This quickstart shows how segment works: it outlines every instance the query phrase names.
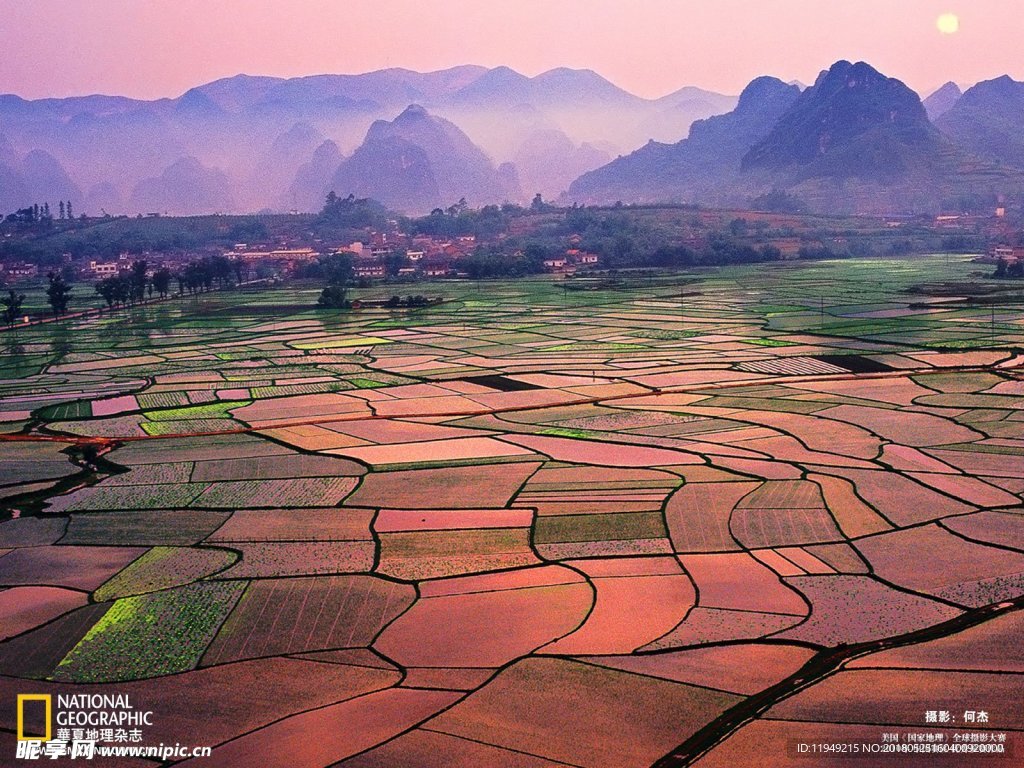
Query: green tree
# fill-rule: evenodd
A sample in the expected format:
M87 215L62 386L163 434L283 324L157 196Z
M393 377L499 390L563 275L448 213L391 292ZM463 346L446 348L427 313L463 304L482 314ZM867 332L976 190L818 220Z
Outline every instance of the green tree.
M117 292L118 294L117 281L121 278L118 276L111 276L102 279L95 284L95 289L96 293L103 297L108 307L112 309L117 300Z
M138 303L144 299L146 286L148 282L147 271L147 262L144 260L137 260L132 263L129 277L131 300Z
M0 301L4 308L2 314L5 324L9 326L13 325L22 314L22 308L25 298L25 294L18 294L12 289L10 289L8 295L2 299Z
M165 298L168 294L170 285L172 278L171 272L167 268L162 268L154 271L152 278L152 285L161 298Z
M229 284L235 273L232 263L229 259L222 255L216 255L209 259L209 267L212 277L217 281L219 288L224 288L226 284Z
M350 307L347 297L348 286L333 283L325 286L319 298L317 303L320 308L329 309L338 309Z
M353 280L354 274L352 258L348 253L337 253L324 256L319 259L320 271L328 284L334 284L347 285Z
M400 270L406 266L408 261L405 251L397 251L389 253L384 257L384 261L386 273L389 277L395 277L399 274Z
M95 287L96 291L103 297L109 308L125 305L133 299L133 286L131 274L118 274L104 279L98 282Z
M447 215L454 217L457 217L467 211L468 207L468 203L465 197L462 197L458 202L448 207L446 210Z
M69 302L72 289L63 276L57 273L52 272L48 274L47 299L53 311L55 317L59 317L66 313Z
M183 281L186 288L193 295L202 291L208 291L212 288L215 277L214 272L209 259L202 259L195 262L191 262L185 266L182 272Z
M368 227L379 228L385 226L387 218L387 210L379 203L370 199L357 199L351 194L345 198L341 198L332 190L326 197L325 204L314 225L319 229L326 228L330 230L347 229L360 229Z
M345 252L321 257L318 265L327 283L318 300L318 306L322 308L337 309L346 308L350 305L347 299L347 292L354 275L351 256Z

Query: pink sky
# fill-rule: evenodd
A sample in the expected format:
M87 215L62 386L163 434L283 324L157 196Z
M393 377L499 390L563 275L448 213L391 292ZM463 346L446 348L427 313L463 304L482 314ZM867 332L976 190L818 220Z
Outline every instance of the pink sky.
M753 77L764 73L808 82L836 59L864 60L924 93L951 79L964 84L1005 74L1024 80L1023 26L1020 0L863 0L843 3L814 0L506 0L290 0L59 0L0 0L0 90L32 98L101 92L147 98L178 95L192 86L241 72L282 76L361 72L396 66L425 71L467 63L510 66L530 76L557 66L592 68L628 91L654 98L688 84L736 94ZM942 12L955 12L961 19L960 33L951 36L939 34L934 21Z

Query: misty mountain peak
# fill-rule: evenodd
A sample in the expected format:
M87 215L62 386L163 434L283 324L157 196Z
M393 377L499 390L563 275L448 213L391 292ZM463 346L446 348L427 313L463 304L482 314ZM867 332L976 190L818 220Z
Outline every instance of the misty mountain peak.
M336 164L342 159L342 155L336 143L331 140L325 140L317 147L313 154L312 162L317 163L321 163L332 160L337 160Z
M416 212L428 211L435 207L448 205L462 197L472 200L498 200L517 199L520 194L507 174L500 174L485 153L470 140L454 123L431 114L419 104L410 104L394 121L378 120L372 124L362 145L339 166L332 180L332 187L337 191L372 197L397 210Z
M178 215L191 215L216 211L230 210L233 204L228 178L221 170L204 166L194 155L180 158L167 167L159 176L141 180L134 188L129 205L131 209L159 212L165 211Z
M748 84L741 93L737 106L737 110L746 110L754 108L759 108L766 103L781 99L791 99L801 91L797 85L789 85L774 77L768 76L763 76L755 79Z
M1020 82L1016 81L1007 74L1005 74L988 81L984 81L990 86L1001 90L1008 89L1017 89L1021 84Z
M949 81L931 93L928 97L930 99L937 96L951 94L955 95L958 97L963 94L960 88L954 81Z
M409 105L396 119L396 121L406 121L428 119L430 118L428 111L421 105L413 103Z
M923 102L927 113L932 122L950 110L953 106L962 96L962 91L956 83L952 82L947 82L942 86L930 95Z
M866 62L861 61L854 63L841 59L831 66L823 75L815 85L815 89L830 92L836 92L842 89L853 91L864 90L886 86L893 87L897 84L903 88L907 94L912 94L915 100L920 99L901 82L893 78L887 77Z
M816 162L834 153L843 153L842 169L821 165L813 173L858 175L864 170L854 156L853 145L862 140L875 147L886 146L896 156L896 146L923 146L937 142L937 134L929 122L920 98L900 80L887 77L864 62L851 63L844 60L835 63L816 83L814 87L803 92L765 138L751 149L743 159L743 168L777 168ZM882 162L865 157L863 162L870 162L873 168Z
M991 80L980 82L970 88L943 114L937 119L936 124L948 137L975 155L1015 167L1024 167L1024 135L1021 131L1021 125L1024 120L1024 84L1005 75Z
M541 83L561 83L575 86L584 85L603 87L614 86L602 76L590 69L576 69L565 67L558 67L542 73L533 78L534 82Z
M215 116L222 112L220 106L208 95L198 88L192 88L179 98L175 105L175 110L179 115L200 116Z
M0 164L5 164L12 166L18 163L18 159L17 154L13 146L7 137L2 133L0 133Z
M518 101L525 97L529 91L531 82L529 78L506 66L500 66L488 71L457 92L454 97L457 102L489 102L493 100L504 101L509 100Z
M297 121L288 130L278 135L274 140L271 146L271 152L278 155L296 152L305 152L313 149L324 141L324 137L319 130L309 123L304 121Z
M1002 103L1024 102L1024 83L1013 80L1008 74L996 78L978 83L963 94L964 105L969 106L977 104L984 104L988 105Z
M759 77L746 86L734 111L695 121L690 128L689 137L671 145L652 141L634 152L582 176L571 185L567 197L571 201L608 203L620 199L648 201L663 200L687 202L699 196L718 193L725 183L739 176L741 158L754 143L763 138L788 107L799 98L799 89L772 77Z

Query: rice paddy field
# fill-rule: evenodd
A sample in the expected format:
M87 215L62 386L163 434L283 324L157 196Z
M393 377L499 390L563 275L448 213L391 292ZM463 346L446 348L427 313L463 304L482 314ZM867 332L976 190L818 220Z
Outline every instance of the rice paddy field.
M883 741L883 734L926 734L932 744L1002 743L1017 756L902 754L900 765L1009 765L1022 757L1024 663L1024 300L1010 290L977 299L955 290L986 283L968 258L944 256L814 262L587 281L445 282L415 288L445 302L417 310L316 311L317 289L290 286L216 293L137 308L125 314L22 328L0 334L0 694L123 691L155 713L160 738L215 747L201 765L373 768L879 765L882 757L798 753L796 742ZM13 708L0 712L0 741L14 741Z

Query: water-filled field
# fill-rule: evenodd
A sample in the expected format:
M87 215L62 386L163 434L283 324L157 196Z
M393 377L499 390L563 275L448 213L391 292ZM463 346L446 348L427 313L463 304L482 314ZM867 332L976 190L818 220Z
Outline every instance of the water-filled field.
M415 310L317 311L315 287L225 291L141 307L119 315L23 328L0 335L0 458L0 693L81 691L109 682L158 713L156 737L214 745L213 764L276 766L648 766L672 752L668 765L803 765L791 741L874 739L883 731L925 727L926 710L987 711L986 734L1024 730L1018 695L1024 687L1024 374L1024 306L1018 292L975 293L987 269L959 256L815 262L592 280L417 284L399 290L444 297L443 304ZM13 738L13 710L0 714L0 740ZM926 727L952 739L960 720ZM356 293L381 298L398 291L385 286Z

